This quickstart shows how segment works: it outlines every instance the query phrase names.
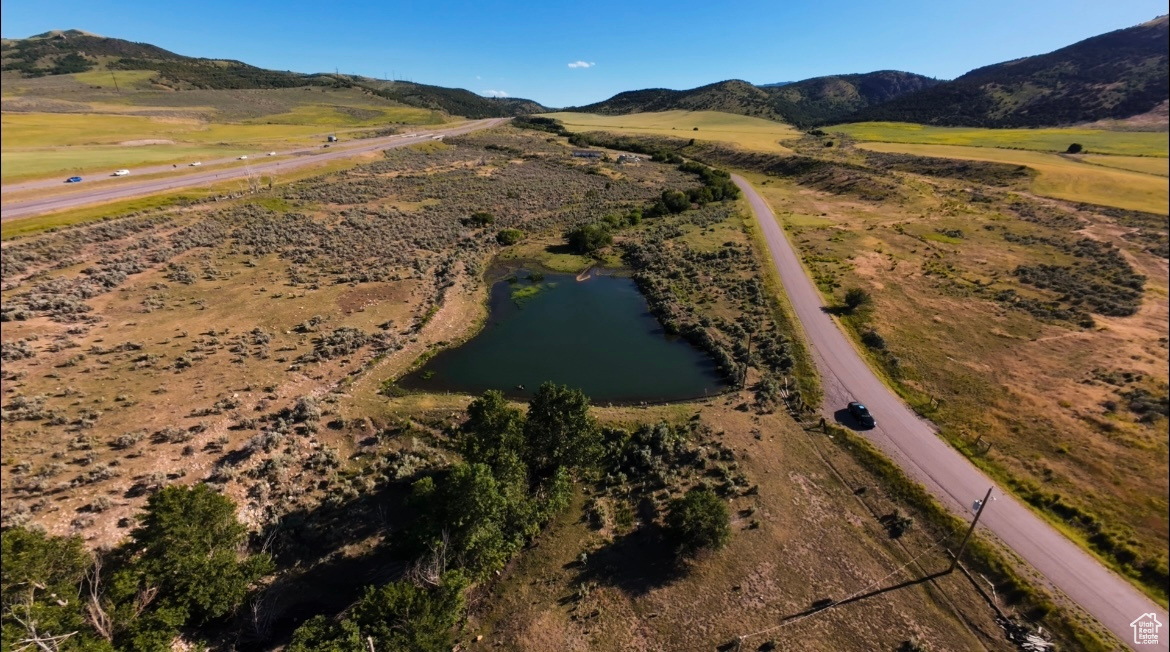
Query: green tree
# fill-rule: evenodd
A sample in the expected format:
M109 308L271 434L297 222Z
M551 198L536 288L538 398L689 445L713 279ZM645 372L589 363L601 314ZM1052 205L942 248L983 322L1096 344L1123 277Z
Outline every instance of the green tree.
M367 645L356 623L348 619L337 621L322 615L317 615L304 622L294 633L287 648L288 652L368 652Z
M568 231L565 235L566 242L571 250L579 254L589 254L613 243L612 232L607 224L603 222L596 222L577 227Z
M696 552L702 549L719 549L726 545L731 536L730 517L727 505L712 491L705 489L697 489L689 492L684 496L671 501L670 510L666 519L666 527L669 535L677 544L682 552L687 554Z
M681 213L687 210L691 207L691 201L685 192L677 190L664 190L661 195L661 201L670 213Z
M1065 153L1076 154L1081 153L1084 148L1080 143L1073 143L1069 145Z
M68 635L60 649L92 651L113 650L112 646L92 629L86 620L79 594L88 572L92 566L92 560L79 537L52 537L19 526L2 531L0 535L0 594L3 612L0 621L0 649L9 650L40 648L27 642L34 630L43 641Z
M510 457L522 455L524 448L524 415L520 410L509 405L502 393L496 390L489 390L468 406L468 419L461 428L458 443L458 450L469 463L484 463L497 470L504 464L510 464Z
M515 244L523 239L524 235L523 231L516 229L502 229L497 234L496 238L498 243L504 246L509 246Z
M170 486L149 497L140 526L131 533L131 539L119 552L124 562L111 576L106 593L110 613L117 628L119 645L134 650L166 649L178 628L185 624L198 625L230 614L241 605L252 584L261 576L271 571L272 563L268 555L243 555L248 532L236 519L234 502L201 484L193 487ZM144 600L149 608L142 610Z
M527 452L525 459L530 469L539 477L549 477L559 466L571 470L589 467L595 464L601 452L601 431L589 412L589 399L579 390L546 382L538 390L530 402L524 430Z
M373 636L379 650L409 650L417 652L446 652L453 648L453 628L458 621L465 606L463 593L468 585L467 579L458 571L450 571L443 575L439 586L430 589L417 586L408 582L394 582L377 588L369 587L364 597L354 609L352 617L362 634Z
M523 543L522 535L514 529L518 524L508 522L508 515L516 515L515 505L509 503L509 496L514 497L516 493L497 481L490 467L478 463L457 465L436 479L426 478L417 481L412 488L413 498L425 516L421 532L426 539L425 544L433 548L445 541L451 558L460 562L474 577L481 577L500 568ZM518 494L525 494L522 485Z
M852 313L872 303L872 297L866 290L859 288L851 288L845 293L844 300L844 305L848 312Z

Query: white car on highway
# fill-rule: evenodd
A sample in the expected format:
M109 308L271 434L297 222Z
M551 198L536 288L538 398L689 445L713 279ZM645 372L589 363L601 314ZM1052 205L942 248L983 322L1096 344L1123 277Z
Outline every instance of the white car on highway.
M130 174L130 171L126 169L121 169L114 172L113 171L113 176L125 176Z
M201 166L201 162L196 161L189 164L191 167Z
M270 151L272 152L267 153L267 156L275 156L278 154L274 151Z
M248 156L246 155L242 155L238 157L238 160L244 160L248 159Z

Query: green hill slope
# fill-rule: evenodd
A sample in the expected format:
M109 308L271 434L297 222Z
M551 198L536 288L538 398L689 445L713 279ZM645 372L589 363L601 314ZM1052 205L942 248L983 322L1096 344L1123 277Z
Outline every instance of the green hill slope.
M152 71L157 74L149 80L153 87L160 90L238 90L310 87L357 88L407 106L429 109L471 118L500 117L547 111L536 102L517 98L486 98L470 91L406 82L386 82L348 75L326 74L308 74L264 69L238 61L188 57L152 45L99 36L78 30L50 31L27 39L5 39L0 45L0 70L26 77L39 77L87 72L93 70L119 70Z
M952 81L868 107L837 122L890 121L954 126L1013 127L1054 126L1105 119L1120 119L1151 111L1170 96L1167 17L1163 16L1148 23L1094 37L1047 54L1029 57L976 69Z
M897 71L881 71L870 73L822 77L787 84L758 87L740 80L725 81L688 90L649 89L621 93L605 101L574 109L574 111L612 115L673 110L712 110L777 120L804 126L830 121L876 103L885 101L935 85L937 81L920 75Z

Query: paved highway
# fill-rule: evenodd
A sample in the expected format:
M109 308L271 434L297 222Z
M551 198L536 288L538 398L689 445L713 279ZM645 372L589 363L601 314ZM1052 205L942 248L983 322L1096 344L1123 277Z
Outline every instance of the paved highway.
M733 175L734 182L744 191L765 237L772 260L805 334L824 384L825 412L830 418L854 399L867 404L879 425L862 433L911 476L952 510L970 520L972 506L995 482L939 437L933 425L919 417L876 376L824 308L821 298L770 208L745 179ZM995 487L996 500L985 509L980 523L1043 575L1051 583L1096 618L1122 641L1137 649L1166 650L1170 632L1168 613L1120 576L1114 573L1014 498ZM1135 646L1131 622L1152 611L1164 625L1158 645Z
M317 147L281 152L281 155L299 154L294 159L282 159L260 155L252 165L215 169L212 164L235 162L234 158L206 162L203 166L174 169L169 166L156 166L134 170L138 174L175 172L173 175L127 182L121 177L122 182L104 187L91 185L112 177L95 177L94 181L86 180L77 186L77 191L43 198L0 203L0 212L3 222L100 202L106 202L190 187L214 184L250 176L288 171L326 161L345 158L362 153L394 148L427 141L438 135L456 135L497 125L507 120L507 117L474 121L454 128L428 130L424 133L399 135L352 141L326 149ZM3 187L5 193L60 185L60 180L28 182Z

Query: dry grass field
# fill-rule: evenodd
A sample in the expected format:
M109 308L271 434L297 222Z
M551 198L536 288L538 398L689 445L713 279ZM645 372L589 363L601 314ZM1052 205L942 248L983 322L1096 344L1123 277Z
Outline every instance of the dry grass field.
M862 143L860 147L874 151L1023 165L1033 169L1038 173L1032 185L1032 191L1041 196L1140 211L1165 214L1170 210L1170 192L1165 177L1155 174L1117 168L1133 168L1132 158L1127 157L1117 165L1106 167L1098 157L1092 165L1056 154L1030 151L948 145L880 143ZM1163 168L1167 161L1161 158L1160 163ZM1160 160L1151 158L1151 165Z
M732 501L734 535L727 549L697 560L683 570L665 568L653 542L631 525L593 523L584 505L594 498L584 494L535 546L511 566L468 619L468 639L483 635L482 644L509 650L675 650L710 649L743 639L740 649L842 650L866 640L866 648L895 650L912 638L932 650L1009 650L1011 645L997 637L992 612L959 574L890 591L823 612L808 612L815 603L898 585L944 567L947 561L929 531L918 528L893 540L877 518L900 508L880 488L880 482L822 434L805 433L788 416L747 414L734 408L744 397L731 396L724 400L682 407L600 410L603 420L621 423L687 419L696 414L719 430L722 441L740 454L742 470L759 486L758 493Z
M3 246L3 456L0 472L4 523L81 536L93 548L122 540L147 497L164 485L205 482L237 501L240 517L253 532L271 534L279 570L264 595L278 642L305 613L337 613L355 601L362 586L402 577L398 505L405 482L457 460L449 436L471 397L399 393L392 381L434 352L473 335L484 319L486 268L501 251L495 230L515 227L527 236L518 250L574 268L552 245L565 229L655 200L664 188L689 187L696 179L671 165L592 163L571 159L568 145L537 132L500 128L433 146L392 150L377 160L227 202L150 206L118 219L7 234ZM644 246L634 271L658 288L647 299L684 325L702 324L715 352L730 356L741 322L758 322L748 389L708 401L657 407L596 408L595 415L608 425L668 422L703 433L697 444L715 460L707 476L686 481L730 486L733 533L729 547L664 571L653 506L665 496L657 490L634 502L583 481L569 510L499 575L473 590L462 637L514 649L707 649L746 634L750 649L838 649L860 639L890 650L914 640L931 649L1010 650L989 606L961 574L917 582L946 563L931 516L915 511L888 481L860 464L843 439L802 429L766 387L778 368L804 369L791 352L779 304L765 295L748 221L730 201L647 220L618 232L619 244ZM495 215L491 229L471 227L463 219L480 210ZM609 510L592 524L580 521L589 500ZM836 215L809 205L809 214L836 225ZM825 611L823 600L857 599ZM1011 612L1026 608L1004 597L1000 605ZM900 537L890 534L896 520L908 528Z
M614 116L566 112L545 114L545 116L562 121L570 131L603 131L636 135L656 135L728 143L745 149L777 153L791 152L780 142L800 136L800 132L789 125L764 119L713 111L677 111L671 111Z
M925 144L1018 149L1063 153L1073 143L1080 143L1087 151L1097 154L1143 156L1166 158L1170 152L1170 139L1165 131L1124 131L1084 128L993 129L962 127L942 127L903 123L871 122L835 125L825 129L830 132L843 134L857 141L872 142Z
M904 174L899 198L878 203L814 190L758 174L754 177L830 302L840 301L845 288L861 287L873 295L873 309L845 320L873 361L909 402L942 427L943 435L1069 533L1123 567L1163 601L1156 577L1165 573L1167 539L1167 295L1166 222L1156 215L1075 207L985 187L972 190L971 183ZM1142 277L1144 290L1128 299L1125 308L1105 307L1130 291L1109 284L1110 265L1128 278Z

